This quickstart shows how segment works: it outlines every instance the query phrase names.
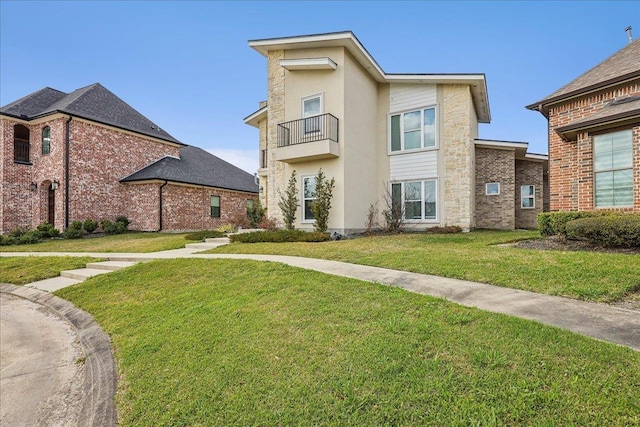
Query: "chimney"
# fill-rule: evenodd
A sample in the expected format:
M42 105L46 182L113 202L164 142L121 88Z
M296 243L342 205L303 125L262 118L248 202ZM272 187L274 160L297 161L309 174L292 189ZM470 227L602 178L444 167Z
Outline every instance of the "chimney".
M632 43L633 41L632 32L632 28L633 27L629 26L625 29L625 33L626 32L628 37L629 43Z

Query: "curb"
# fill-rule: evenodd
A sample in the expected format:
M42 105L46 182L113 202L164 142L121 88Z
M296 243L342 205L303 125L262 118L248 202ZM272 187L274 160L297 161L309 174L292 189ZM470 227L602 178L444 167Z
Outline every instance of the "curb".
M76 307L71 303L47 292L32 288L16 286L9 284L0 283L0 293L5 293L28 300L46 307L73 326L79 339L82 350L86 358L84 362L85 372L83 391L84 396L78 419L78 426L93 426L97 425L110 427L117 425L117 416L114 399L116 391L117 377L114 359L109 338L95 321L90 314Z

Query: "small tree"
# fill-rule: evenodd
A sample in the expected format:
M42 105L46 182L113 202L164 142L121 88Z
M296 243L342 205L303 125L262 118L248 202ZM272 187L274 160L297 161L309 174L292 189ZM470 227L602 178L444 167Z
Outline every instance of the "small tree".
M378 206L377 202L375 203L371 203L368 210L367 214L367 218L365 224L365 234L371 234L377 227L378 229L378 224L377 220L379 211L377 206Z
M405 223L405 213L400 192L394 195L392 190L390 190L388 186L385 190L384 201L385 207L382 212L385 222L385 227L388 232L400 232Z
M252 206L247 208L247 217L252 228L256 228L261 221L262 221L265 214L265 210L261 204L259 197L253 201Z
M280 194L280 198L278 205L281 210L286 229L290 230L294 229L294 224L296 217L296 212L299 200L298 197L297 186L296 171L294 170L290 176L286 190L284 194Z
M329 213L331 206L332 193L335 186L335 179L327 180L321 168L316 177L315 199L311 202L311 210L315 218L314 227L315 231L322 232L326 232L328 228Z

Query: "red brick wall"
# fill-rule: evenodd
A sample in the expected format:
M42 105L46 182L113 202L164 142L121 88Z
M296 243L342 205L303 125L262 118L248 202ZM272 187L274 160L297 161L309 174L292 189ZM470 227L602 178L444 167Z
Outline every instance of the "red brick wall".
M640 82L636 81L617 88L607 90L593 95L557 105L549 110L549 155L550 207L551 211L564 210L586 210L593 209L593 153L592 149L593 137L586 133L580 133L574 141L563 141L555 131L556 127L562 127L595 114L605 105L616 97L621 97L640 94ZM634 129L634 209L624 209L640 211L640 132L637 125Z

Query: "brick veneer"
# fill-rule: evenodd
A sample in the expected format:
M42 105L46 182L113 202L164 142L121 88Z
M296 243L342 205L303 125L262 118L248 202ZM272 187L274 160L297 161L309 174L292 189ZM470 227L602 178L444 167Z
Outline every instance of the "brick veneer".
M515 151L509 150L491 149L476 147L475 153L476 163L475 202L475 216L477 228L501 229L515 229L515 215L514 211L515 199ZM485 184L494 182L500 183L500 195L486 195Z
M533 229L537 228L537 215L543 211L543 195L544 191L543 182L543 163L524 160L516 160L515 173L515 197L514 201L515 207L515 228ZM535 208L522 208L521 197L521 185L535 185L535 197L534 202Z
M555 129L589 117L600 111L602 107L616 98L640 94L640 82L637 81L558 104L549 109L549 151L550 207L551 211L562 210L588 210L594 208L593 194L594 190L593 179L593 135L585 132L579 133L575 139L570 141L565 141L556 133ZM634 207L620 210L629 210L640 211L640 124L636 124L633 129L634 183Z
M119 180L165 156L179 156L179 146L165 143L146 137L74 118L70 123L69 221L91 219L99 220L112 219L119 215L126 215L131 221L130 230L155 231L159 229L159 194L161 183L121 184ZM64 149L67 117L58 117L46 122L31 124L2 117L0 121L0 138L2 197L0 204L0 232L5 233L18 227L34 228L48 218L48 194L50 182L57 181L59 186L55 193L55 227L62 230L65 222L65 202ZM246 214L246 199L256 198L255 194L208 188L167 185L163 190L163 230L182 230L211 228L228 221L235 212ZM30 129L30 165L14 163L13 133L15 124L21 124ZM210 218L209 195L221 195L222 219ZM41 144L42 129L47 125L51 130L51 153L42 155ZM30 189L32 181L39 186L35 192Z

